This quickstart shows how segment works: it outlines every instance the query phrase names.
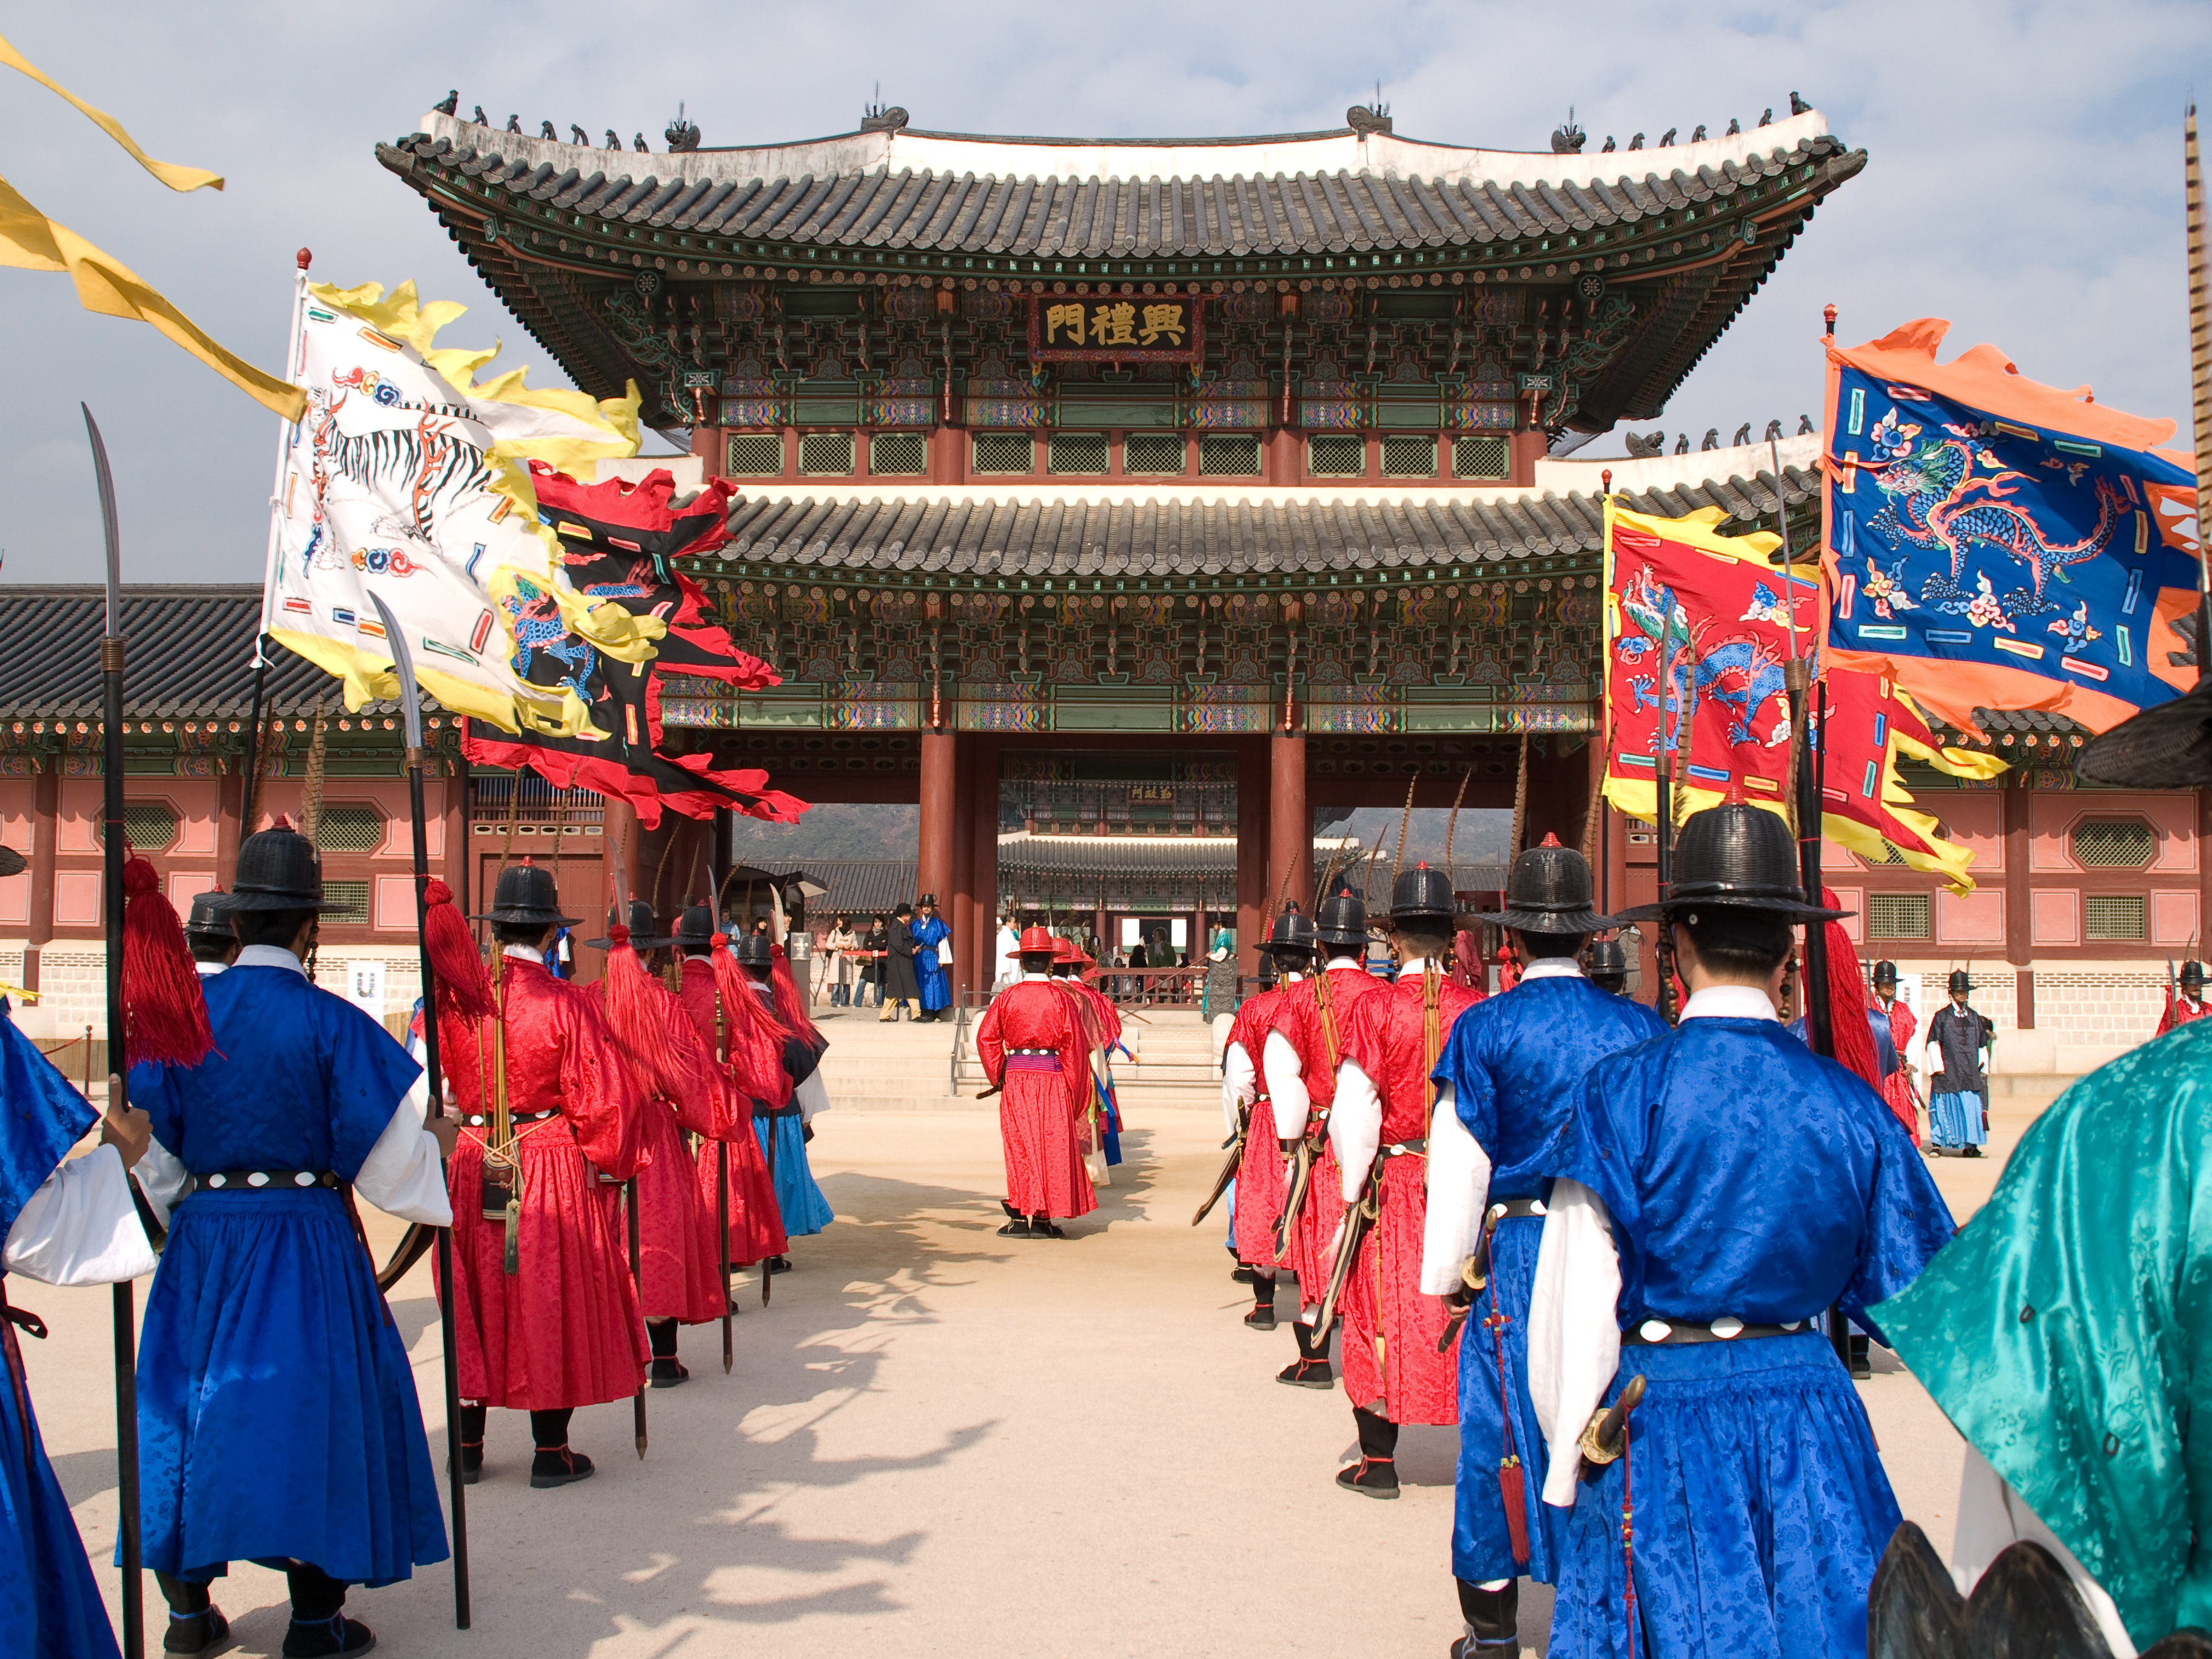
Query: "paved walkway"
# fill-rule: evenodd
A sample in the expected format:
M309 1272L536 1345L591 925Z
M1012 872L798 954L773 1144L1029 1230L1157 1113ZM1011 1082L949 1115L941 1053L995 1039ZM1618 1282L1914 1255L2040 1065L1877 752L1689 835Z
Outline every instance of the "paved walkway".
M1279 1388L1270 1375L1292 1354L1289 1332L1249 1333L1217 1222L1194 1231L1188 1218L1219 1158L1218 1111L1138 1109L1103 1206L1059 1243L1000 1240L995 1115L983 1109L873 1113L848 1102L820 1121L813 1158L839 1220L824 1236L799 1242L768 1310L748 1287L733 1374L723 1376L714 1327L686 1332L687 1387L651 1394L651 1453L634 1455L627 1403L579 1413L573 1442L599 1462L594 1480L550 1493L528 1489L526 1422L495 1413L483 1481L469 1493L477 1626L455 1636L447 1568L353 1600L386 1651L541 1659L775 1652L780 1659L892 1652L905 1659L1082 1650L1101 1655L1441 1655L1459 1628L1448 1565L1453 1434L1409 1429L1401 1447L1405 1498L1386 1504L1339 1492L1331 1476L1353 1444L1342 1395ZM24 1345L46 1439L96 1562L112 1550L115 1508L108 1292L23 1286L26 1299L53 1325L52 1340ZM1864 1394L1904 1508L1947 1547L1960 1443L1911 1377L1881 1358ZM249 1655L275 1654L285 1626L281 1577L244 1565L218 1590ZM392 1299L411 1346L434 1444L443 1446L435 1310L419 1270ZM1937 1173L1962 1212L1985 1194L1999 1163L1943 1160ZM1549 1601L1541 1591L1524 1601L1524 1637L1540 1650ZM1999 1158L2017 1132L1999 1118ZM371 1223L380 1252L398 1229Z

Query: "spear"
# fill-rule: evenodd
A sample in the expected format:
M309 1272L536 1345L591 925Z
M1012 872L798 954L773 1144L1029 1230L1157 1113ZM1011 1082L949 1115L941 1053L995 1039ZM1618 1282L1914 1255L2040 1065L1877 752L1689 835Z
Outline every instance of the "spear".
M428 939L428 867L421 696L405 634L380 594L368 594L381 623L398 678L405 738L405 765L409 783L422 1005L425 1081L430 1113L444 1115L439 1048L437 986ZM449 1501L453 1520L453 1572L456 1629L470 1629L471 1619L450 1227L435 1229L436 1270L446 1293L439 1298L448 1449Z
M634 1174L623 1186L630 1267L641 1316L642 1297L641 1236L636 1178ZM618 846L612 866L617 905L616 918L626 927L630 916L626 847ZM642 1460L647 1454L648 1438L645 1381L641 1378L634 1396L634 1442L638 1457Z
M110 1110L118 1114L127 1106L123 994L124 866L127 852L125 823L123 729L125 642L121 630L118 522L109 463L100 431L87 405L81 404L93 454L105 537L106 628L100 647L103 692L104 828L106 1017L110 1055ZM112 1286L112 1305L118 1430L119 1528L124 1656L142 1659L144 1650L142 1543L135 1366L136 1328L134 1285L127 1279Z

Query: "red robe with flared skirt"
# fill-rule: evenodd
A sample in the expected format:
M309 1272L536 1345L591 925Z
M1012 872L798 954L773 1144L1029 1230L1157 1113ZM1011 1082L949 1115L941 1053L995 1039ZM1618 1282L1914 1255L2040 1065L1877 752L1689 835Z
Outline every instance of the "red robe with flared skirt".
M1911 1006L1900 999L1887 1003L1881 1010L1888 1019L1893 1043L1899 1061L1899 1068L1882 1079L1881 1096L1905 1127L1914 1146L1921 1146L1917 1108L1906 1065L1917 1025Z
M641 1117L641 1139L651 1158L635 1176L640 1218L641 1309L647 1320L672 1318L688 1325L720 1319L726 1309L711 1198L702 1204L689 1137L701 1137L708 1144L735 1123L749 1125L749 1103L737 1103L677 998L656 981L647 981L656 1009L671 1042L691 1049L692 1070L709 1085L675 1100L653 1092ZM605 981L591 987L604 1012Z
M1324 1020L1316 978L1309 978L1280 994L1268 1030L1281 1033L1298 1054L1310 1107L1306 1132L1310 1136L1321 1133L1334 1097L1336 1067L1342 1059L1351 1015L1362 999L1388 988L1362 968L1334 968L1325 972L1331 1018ZM1333 1243L1340 1209L1340 1170L1334 1148L1323 1139L1315 1162L1303 1211L1289 1229L1282 1262L1298 1278L1302 1303L1316 1305L1323 1297L1333 1263ZM1332 1024L1336 1040L1328 1040Z
M1077 1000L1048 981L1024 979L993 999L976 1030L976 1047L986 1076L1000 1091L1000 1114L1008 1204L1023 1214L1069 1218L1096 1208L1095 1193L1085 1167L1077 1133L1077 1117L1089 1097L1088 1044Z
M731 1260L733 1265L750 1265L785 1253L788 1244L761 1144L750 1120L755 1098L776 1107L788 1103L790 1083L783 1069L781 1043L752 1035L752 1027L726 1016L720 1023L720 1044L727 1059L722 1069L732 1091L732 1118L728 1127L697 1147L696 1181L710 1238L720 1201L722 1147L726 1147ZM678 1000L711 1054L716 1048L719 993L710 962L689 957L684 961Z
M612 1185L645 1166L644 1103L592 994L556 979L538 961L504 957L498 963L505 1001L505 1069L509 1110L519 1117L550 1110L553 1115L515 1125L520 1175L519 1272L504 1272L504 1222L484 1218L481 1182L493 1071L493 1022L445 1018L441 1024L443 1069L463 1114L463 1127L447 1168L454 1219L453 1296L460 1395L466 1401L513 1409L551 1410L627 1399L642 1384L650 1355Z
M1425 1221L1425 1144L1430 1125L1422 975L1410 972L1382 994L1364 998L1349 1022L1345 1053L1375 1084L1381 1097L1382 1200L1376 1221L1364 1241L1342 1296L1341 1376L1351 1403L1401 1424L1458 1425L1457 1352L1436 1352L1449 1316L1442 1300L1419 1291ZM1439 976L1437 1054L1458 1015L1483 999L1480 994ZM1419 1148L1389 1157L1386 1150L1395 1146Z
M1236 1254L1240 1263L1272 1273L1275 1264L1273 1231L1286 1192L1285 1171L1261 1067L1264 1036L1285 988L1276 988L1250 996L1237 1008L1224 1048L1240 1046L1251 1064L1257 1094L1252 1104L1237 1177L1234 1200L1234 1233Z

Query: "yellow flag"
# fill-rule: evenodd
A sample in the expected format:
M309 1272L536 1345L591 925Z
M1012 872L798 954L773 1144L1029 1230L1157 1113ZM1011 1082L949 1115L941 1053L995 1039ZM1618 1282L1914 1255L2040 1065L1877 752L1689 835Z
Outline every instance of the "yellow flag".
M91 312L146 322L270 410L295 422L305 410L305 396L290 384L264 373L221 346L132 270L67 228L47 218L3 179L0 178L0 265L70 275L82 305Z
M183 191L202 187L223 188L223 178L207 170L159 161L147 155L113 118L82 100L30 64L3 38L0 38L0 62L35 81L73 105L104 131L149 173L175 191Z

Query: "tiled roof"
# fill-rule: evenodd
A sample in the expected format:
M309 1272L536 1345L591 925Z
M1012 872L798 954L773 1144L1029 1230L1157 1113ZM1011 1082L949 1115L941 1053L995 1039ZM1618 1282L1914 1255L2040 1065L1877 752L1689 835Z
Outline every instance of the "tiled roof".
M841 914L865 918L879 913L888 916L898 902L911 902L917 896L914 860L808 860L805 878L828 890L824 895L807 900L807 915L811 925L823 927Z
M258 586L127 585L121 594L125 652L125 707L134 717L178 715L242 717L251 713L252 645L263 596ZM104 703L98 644L105 630L105 589L96 585L0 586L0 713L11 717L99 719ZM271 644L264 693L265 712L290 716L341 708L338 684L331 675L280 645ZM371 705L377 714L396 714L395 702Z
M1815 112L1749 133L1659 150L1561 155L1480 151L1344 131L1203 144L1000 140L921 132L866 133L798 144L643 156L507 133L443 116L378 152L386 166L404 174L417 162L449 169L559 211L638 228L823 246L1049 258L1190 258L1481 246L1525 238L1575 235L1705 204L1809 163L1832 163L1831 185L1856 173L1864 158L1826 133Z
M1115 491L985 487L839 489L824 484L750 490L732 507L724 557L745 563L817 570L1042 577L1270 575L1395 568L1532 556L1595 555L1603 544L1601 499L1586 491L1221 489L1201 494L1185 486ZM1773 516L1777 497L1771 470L1618 492L1635 511L1673 517L1712 505L1747 524ZM1813 498L1819 481L1808 453L1802 465L1784 460L1784 496L1793 507ZM1752 451L1725 453L1748 464Z

